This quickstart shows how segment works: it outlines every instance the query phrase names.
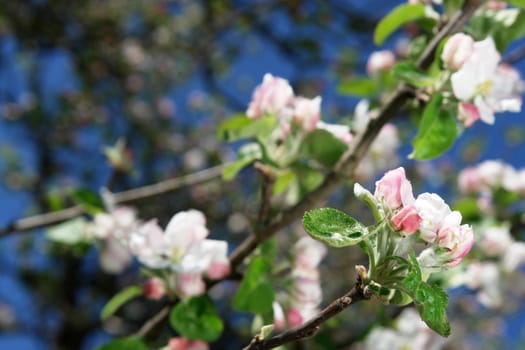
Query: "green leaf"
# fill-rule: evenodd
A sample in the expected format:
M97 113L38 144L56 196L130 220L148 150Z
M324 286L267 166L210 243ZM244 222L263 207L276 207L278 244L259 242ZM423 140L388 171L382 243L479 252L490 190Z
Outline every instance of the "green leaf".
M376 45L382 45L385 40L395 31L404 24L425 17L425 4L403 4L396 7L379 22L374 33L374 41Z
M231 180L244 168L256 160L261 159L263 155L261 147L258 143L253 142L243 145L239 150L237 156L238 160L234 162L227 164L224 168L222 172L222 176L224 180Z
M226 120L219 126L217 134L219 139L230 142L241 139L259 136L260 137L264 137L270 134L274 129L277 123L277 119L271 116L268 116L254 120L249 118L243 114L238 114Z
M411 269L404 280L402 281L400 290L411 296L414 301L415 306L424 322L432 329L442 336L446 336L450 335L450 325L446 314L446 310L448 303L448 296L439 286L430 284L422 281L422 275L416 258L412 252L410 255Z
M370 97L376 94L378 88L376 83L374 80L367 78L356 78L354 79L350 79L343 82L338 86L338 93L355 96L362 97Z
M87 238L85 232L87 223L85 219L81 217L77 217L46 229L46 235L49 240L59 243L69 245L75 245L75 244L87 242Z
M423 72L412 63L406 62L402 62L397 64L393 68L393 72L394 76L407 82L416 87L422 88L430 86L434 83L434 79Z
M278 195L284 192L288 187L288 186L296 180L296 175L293 171L289 171L278 175L276 179L275 180L273 187L273 193L274 195Z
M450 14L455 12L462 8L464 1L465 0L444 0L443 2L443 6L446 12L446 13Z
M85 211L91 214L95 214L100 212L104 212L105 210L104 204L100 196L95 192L89 189L85 188L76 189L71 195L71 196L75 203L81 205Z
M422 119L420 123L419 130L413 142L414 151L408 157L420 160L432 159L442 154L452 146L456 138L457 132L457 128L455 119L449 111L441 110L442 94L436 94L424 110Z
M199 339L207 342L211 342L219 338L223 330L223 323L216 311L213 302L206 296L199 296L183 300L172 309L170 313L170 325L182 336L194 340Z
M346 151L348 147L345 143L338 139L331 133L325 130L317 129L308 134L303 141L301 152L307 157L313 159L327 167L331 167L336 164L339 159Z
M138 286L131 286L124 289L116 294L108 301L104 307L101 312L101 319L104 320L111 316L123 305L132 299L137 297L143 294L142 288Z
M233 299L233 307L238 311L250 312L257 314L263 314L271 311L274 298L274 292L272 287L267 278L271 270L270 262L263 256L256 256L250 263L238 290Z
M136 338L127 338L115 339L106 344L103 345L97 348L97 350L148 350L148 348L144 342L140 338Z
M358 244L362 239L367 230L364 226L353 218L338 210L330 208L322 208L313 210L306 212L303 218L303 225L305 229L313 238L324 242L333 247L341 247Z
M524 10L513 9L499 10L498 12L504 11L509 13L509 17L514 18L514 22L508 21L510 22L503 21L497 26L492 26L497 28L493 34L494 39L496 43L496 46L499 52L503 52L507 47L512 42L525 36L525 14Z
M516 7L525 8L525 0L506 0L507 3Z

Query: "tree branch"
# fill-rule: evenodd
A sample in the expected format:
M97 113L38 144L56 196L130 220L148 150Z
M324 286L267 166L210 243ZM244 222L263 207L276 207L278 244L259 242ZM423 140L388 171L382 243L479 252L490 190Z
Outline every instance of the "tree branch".
M180 188L197 184L209 181L220 176L225 165L223 164L194 173L163 181L158 183L129 190L114 194L115 204L127 204L142 199L152 197L172 191ZM0 238L16 232L22 232L38 228L41 228L57 224L85 213L84 209L79 205L78 205L58 211L32 216L18 220L4 228L0 229Z
M271 349L284 344L295 341L308 338L313 336L319 331L319 326L327 320L335 316L351 305L363 300L369 299L371 296L366 294L363 289L364 288L362 280L359 277L356 285L347 293L334 301L327 307L307 322L300 326L289 330L265 340L261 339L258 334L253 338L249 345L244 348L244 350L256 350Z

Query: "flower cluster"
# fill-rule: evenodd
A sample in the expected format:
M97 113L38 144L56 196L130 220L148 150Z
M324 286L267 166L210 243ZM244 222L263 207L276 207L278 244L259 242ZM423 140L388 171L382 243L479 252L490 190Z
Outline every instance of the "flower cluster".
M452 285L465 285L469 288L477 291L477 298L480 303L486 307L493 308L497 308L503 305L505 285L503 276L508 276L517 271L519 267L525 263L525 243L517 241L511 236L509 225L505 224L498 225L489 223L482 223L475 231L479 233L476 238L476 247L477 261L470 263L461 271L451 279Z
M87 227L87 235L98 240L100 243L99 264L103 270L109 273L117 274L121 272L131 264L133 257L127 246L126 240L130 232L136 230L138 226L138 221L134 210L127 207L119 207L108 213L97 213L94 217L92 224Z
M277 118L279 122L278 137L284 139L291 131L294 126L306 132L310 132L318 128L326 130L332 133L344 142L347 142L351 140L350 130L348 126L329 124L322 122L320 110L321 100L320 96L310 99L300 96L295 96L294 92L288 81L268 73L264 75L262 84L257 87L254 92L250 103L246 112L247 116L252 119L258 119L264 116L272 116Z
M525 195L525 168L519 170L499 160L487 160L474 167L468 167L461 171L458 178L458 183L460 191L464 193L489 193L495 189L501 188L510 192L515 192L521 195Z
M471 36L461 33L456 33L446 42L441 57L446 67L454 72L451 76L452 89L455 97L460 101L458 109L458 118L465 126L469 127L479 119L489 124L494 124L494 113L508 111L518 113L521 109L521 94L523 90L523 83L517 71L509 65L501 63L501 55L496 49L493 39L489 37L481 41L475 42Z
M168 269L173 273L176 292L181 298L203 294L205 290L203 275L213 279L220 279L230 273L229 261L227 257L227 241L206 239L209 233L205 225L207 221L201 211L193 210L180 212L174 215L164 231L154 219L144 223L138 221L133 210L121 207L108 214L102 213L95 216L91 229L94 236L102 240L104 247L119 247L118 251L114 248L107 248L100 253L102 266L106 266L105 259L113 263L104 269L110 272L119 272L131 262L133 256L137 257L140 262L151 269ZM166 291L166 284L160 279L150 279L144 286L145 296L155 299L162 297ZM118 264L119 269L113 267Z
M428 327L421 319L417 312L412 308L407 308L396 318L394 328L375 327L368 335L363 344L363 349L378 350L390 350L411 349L415 350L432 349L436 350L442 347L447 340L439 336Z
M376 188L373 195L356 182L354 190L357 197L363 200L372 207L379 221L386 220L393 231L398 232L400 236L413 236L430 245L419 254L418 260L422 268L428 271L438 270L444 267L452 267L458 265L471 248L474 240L473 228L468 225L461 225L462 215L457 211L452 211L440 196L434 193L423 193L414 199L411 183L406 179L405 170L401 167L387 172L376 184Z
M292 281L288 293L282 296L286 299L286 306L287 310L286 315L281 305L277 302L273 302L274 322L276 329L292 328L302 324L314 316L319 310L319 305L322 299L322 293L318 268L319 263L326 254L326 245L305 236L296 242L293 249Z

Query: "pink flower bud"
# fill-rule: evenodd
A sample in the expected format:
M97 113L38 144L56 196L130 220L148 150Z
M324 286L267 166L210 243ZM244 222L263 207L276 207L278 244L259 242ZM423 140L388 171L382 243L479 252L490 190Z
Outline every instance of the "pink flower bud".
M163 280L157 277L155 277L148 279L143 285L143 293L145 297L150 299L157 300L161 299L166 293L166 288L165 284Z
M507 8L507 3L503 1L488 1L486 5L486 6L488 9L497 10L501 10Z
M189 341L187 338L179 337L174 337L169 340L168 346L169 350L186 350L188 349Z
M282 78L276 77L270 74L265 74L262 84L258 86L254 92L246 114L250 119L257 119L262 117L267 114L273 114L278 117L289 104L293 101L294 95L292 87L289 85L288 81Z
M410 235L418 231L420 224L422 220L417 211L416 207L413 204L408 206L404 207L397 213L393 216L391 220L393 225L395 229L403 232Z
M467 60L473 52L474 45L474 41L471 36L461 33L456 33L448 39L443 49L441 57L446 66L454 70L458 70Z
M380 180L376 182L376 187L374 195L378 200L383 201L388 208L393 209L399 208L403 205L410 205L414 200L411 183L406 178L405 172L404 168L400 167L396 169L388 171Z
M221 279L228 275L230 272L230 266L229 262L226 258L224 261L212 261L209 266L207 271L206 272L207 276L211 279Z
M395 62L395 56L391 51L387 50L380 50L382 51L377 51L371 54L367 62L366 69L369 74L374 75L380 72L388 70L392 68Z
M294 308L290 308L287 313L287 318L288 326L291 328L297 327L303 324L304 321L302 316L300 312Z
M209 348L208 344L206 342L199 340L190 341L189 339L182 337L174 337L172 338L171 338L168 344L168 349L171 350L208 350Z

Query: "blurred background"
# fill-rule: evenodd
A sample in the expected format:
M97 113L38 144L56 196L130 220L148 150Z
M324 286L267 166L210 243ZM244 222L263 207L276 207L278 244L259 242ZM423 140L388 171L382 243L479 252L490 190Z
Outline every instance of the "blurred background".
M67 208L75 203L70 194L80 188L98 192L103 186L117 192L200 170L235 159L235 146L222 143L216 138L216 126L231 114L245 111L253 90L267 72L289 79L296 93L309 97L322 96L323 120L346 123L359 99L337 94L339 81L365 74L366 57L376 49L371 38L377 21L401 1L301 0L280 1L230 0L109 0L0 0L0 228L22 217ZM26 232L13 232L0 239L0 349L94 349L115 335L131 333L160 306L141 300L132 303L119 317L103 325L98 318L102 306L114 293L137 280L137 265L117 275L108 274L98 267L96 246L66 246L47 240L45 229ZM443 156L434 161L415 163L406 159L411 147L400 148L398 161L421 179L415 182L415 194L423 190L435 191L451 201L455 200L457 170L485 159L504 159L516 168L525 167L524 114L499 115L494 126L477 123ZM232 182L212 181L132 203L143 219L157 217L163 226L175 212L193 207L205 212L213 238L228 239L231 248L244 238L258 199L258 179L249 169ZM517 347L525 337L525 302L519 292L506 310L490 311L479 306L467 290L453 291L451 316L462 339L447 345L453 349L476 348ZM385 325L397 311L372 302L346 312L339 322L320 335L319 348L330 338L334 348L344 349L366 334L367 327L378 317ZM229 311L228 300L219 298L232 292L234 285L226 283L214 290L227 325L225 333L215 348L239 348L250 338L248 317ZM334 252L326 263L323 279L341 281L325 290L325 302L344 291L352 281L352 266L363 257L356 253ZM120 139L133 169L115 170L104 155L105 147L114 147ZM350 185L331 198L333 205L352 213L363 208L354 206ZM399 51L414 32L409 29L390 38L385 47ZM414 133L413 125L404 118L397 118L401 138L407 142ZM361 180L370 187L380 174ZM515 63L525 77L525 59ZM524 40L511 46L509 52L525 44ZM524 290L525 285L516 285L514 290Z

